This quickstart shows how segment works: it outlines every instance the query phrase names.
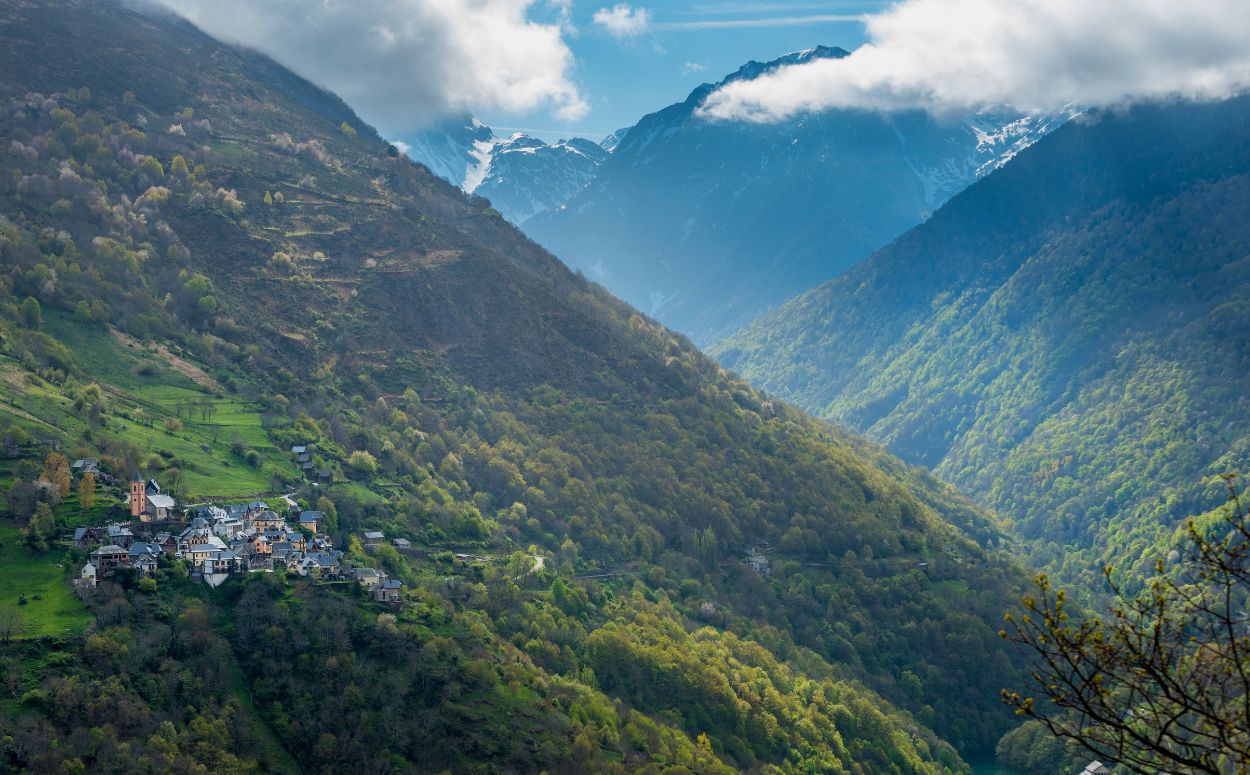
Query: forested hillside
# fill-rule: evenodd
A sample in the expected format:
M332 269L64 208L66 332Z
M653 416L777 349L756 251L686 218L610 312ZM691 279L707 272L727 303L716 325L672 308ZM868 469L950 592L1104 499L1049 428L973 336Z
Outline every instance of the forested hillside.
M1064 127L952 201L932 218L846 274L792 300L716 350L723 364L822 416L864 431L907 460L925 465L1010 521L1032 554L1067 578L1096 582L1106 562L1130 573L1149 572L1179 522L1222 503L1225 491L1216 474L1245 469L1250 460L1246 420L1250 389L1250 228L1250 102L1243 98L1216 104L1175 104L1099 114Z
M986 753L1014 722L996 698L1021 672L994 632L1020 586L1020 573L984 548L997 541L995 526L955 492L873 447L759 395L676 336L572 273L492 211L399 155L339 101L259 56L218 44L176 19L144 19L112 3L47 0L0 9L0 155L0 362L8 400L0 405L5 481L4 558L39 574L0 581L7 621L0 766L12 769L258 769L442 771L966 772L961 754ZM326 513L326 531L354 562L383 567L406 586L398 609L369 602L355 585L260 574L207 591L175 559L142 581L123 574L76 599L67 590L85 555L67 540L71 528L120 515L118 489L63 483L57 446L124 482L139 468L184 501L292 495ZM284 450L312 444L324 487L310 487ZM413 538L419 553L360 543L363 530ZM742 561L752 548L768 553L768 574Z

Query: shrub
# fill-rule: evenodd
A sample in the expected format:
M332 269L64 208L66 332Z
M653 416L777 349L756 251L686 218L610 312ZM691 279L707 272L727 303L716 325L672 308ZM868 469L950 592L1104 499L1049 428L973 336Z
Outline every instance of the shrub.
M347 462L350 469L357 474L361 476L371 476L377 473L378 465L374 456L365 450L356 450L350 454Z
M22 326L29 329L38 329L42 327L42 317L40 305L37 300L32 297L26 297L21 304L19 309L20 321Z

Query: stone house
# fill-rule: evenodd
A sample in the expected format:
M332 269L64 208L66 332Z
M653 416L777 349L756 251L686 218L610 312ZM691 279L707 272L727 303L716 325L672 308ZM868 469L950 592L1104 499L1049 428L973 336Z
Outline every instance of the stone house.
M399 603L402 589L402 584L399 580L388 579L373 589L372 594L375 601L386 603Z
M90 556L92 565L97 569L98 574L102 576L111 574L118 567L126 566L130 554L127 549L115 544L108 544L92 552Z

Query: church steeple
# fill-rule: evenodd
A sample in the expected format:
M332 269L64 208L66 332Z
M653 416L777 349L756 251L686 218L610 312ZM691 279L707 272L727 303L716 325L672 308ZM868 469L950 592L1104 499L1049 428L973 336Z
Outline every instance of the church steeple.
M130 515L133 519L138 517L147 509L147 487L143 476L137 471L129 483L129 497Z

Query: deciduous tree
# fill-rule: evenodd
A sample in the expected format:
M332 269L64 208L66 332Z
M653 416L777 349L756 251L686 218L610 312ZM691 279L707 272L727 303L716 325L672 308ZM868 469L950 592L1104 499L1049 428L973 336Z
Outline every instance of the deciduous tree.
M55 520L51 507L45 502L40 502L36 506L23 536L27 546L34 551L41 552L48 550L48 539L54 530Z
M78 489L78 496L80 509L86 511L90 509L94 506L96 494L96 486L94 473L86 473L81 478Z
M1044 575L1037 578L1037 595L1023 599L1024 613L1007 617L1013 630L1000 634L1034 652L1038 660L1032 675L1042 699L1004 690L1003 697L1019 714L1040 720L1055 736L1075 742L1099 757L1139 773L1184 772L1221 775L1250 773L1250 618L1246 613L1250 590L1250 517L1229 478L1231 502L1222 516L1205 524L1192 519L1187 526L1188 553L1169 568L1160 560L1155 577L1142 592L1130 596L1114 582L1111 567L1104 571L1117 599L1108 616L1083 616L1072 609L1063 590L1055 590Z
M70 492L71 482L70 468L68 460L62 453L52 452L46 456L43 466L41 477L51 483L58 492L59 498L63 498Z

